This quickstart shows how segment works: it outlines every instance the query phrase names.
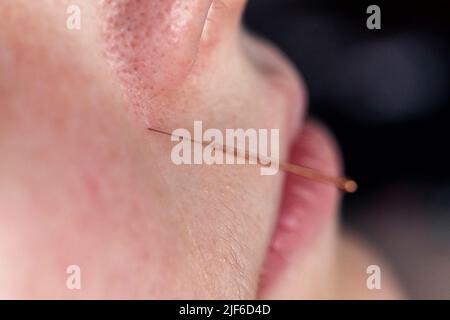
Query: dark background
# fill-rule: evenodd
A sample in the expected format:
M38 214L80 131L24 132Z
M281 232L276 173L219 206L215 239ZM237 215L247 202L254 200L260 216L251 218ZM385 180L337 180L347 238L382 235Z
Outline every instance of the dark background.
M290 57L302 74L309 90L311 114L326 123L334 133L342 148L347 173L358 181L360 188L356 194L344 197L343 210L344 224L361 233L391 261L409 296L415 298L450 298L450 157L448 137L450 137L449 62L450 1L433 0L417 2L396 0L371 2L365 1L283 0L250 0L245 20L251 30L272 40ZM367 7L376 3L381 9L381 30L370 30L366 27Z

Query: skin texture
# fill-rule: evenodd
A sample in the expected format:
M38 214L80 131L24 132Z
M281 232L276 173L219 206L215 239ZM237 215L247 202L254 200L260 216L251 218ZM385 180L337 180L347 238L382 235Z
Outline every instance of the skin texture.
M256 166L175 166L170 160L171 143L165 138L146 131L148 125L171 131L176 128L192 128L193 120L202 120L206 128L280 128L281 158L285 160L293 153L309 154L315 159L324 154L331 154L319 166L335 174L340 172L335 142L318 124L302 122L306 107L306 90L293 69L278 52L244 31L239 20L246 3L241 0L208 1L152 0L57 1L5 0L0 2L0 284L0 298L209 298L388 298L400 297L393 280L383 280L383 291L372 292L365 287L366 267L371 264L384 265L377 256L367 253L356 239L343 241L338 225L339 193L328 186L316 186L310 206L313 216L325 216L309 234L300 232L302 245L289 244L281 264L271 258L279 224L279 213L287 196L283 195L284 175L262 177ZM68 290L66 286L66 267L75 264L82 269L82 290ZM66 29L67 5L77 2L82 14L82 30ZM320 143L311 145L306 142L317 138ZM280 235L283 249L288 241ZM294 143L300 137L304 142Z

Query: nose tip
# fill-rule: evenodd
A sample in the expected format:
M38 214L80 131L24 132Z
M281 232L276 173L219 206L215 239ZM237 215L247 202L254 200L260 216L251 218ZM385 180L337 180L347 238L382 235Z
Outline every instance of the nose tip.
M226 38L231 39L235 39L240 29L242 15L245 8L246 0L214 0L211 4L208 13L204 29L202 35L204 46L211 47Z

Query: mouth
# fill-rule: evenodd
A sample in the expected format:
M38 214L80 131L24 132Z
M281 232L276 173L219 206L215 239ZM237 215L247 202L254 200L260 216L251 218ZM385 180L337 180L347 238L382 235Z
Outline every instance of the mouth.
M298 260L310 253L313 249L315 241L319 239L328 225L334 221L338 209L339 191L335 186L314 181L303 177L290 174L286 174L279 209L260 277L259 290L259 295L264 297L264 292L268 291L275 286L280 276L293 264L293 259ZM267 55L260 60L270 61L271 75L276 74L274 85L286 98L287 131L290 148L288 162L316 170L327 175L338 177L341 173L341 161L338 147L332 136L324 126L313 120L303 120L306 112L306 91L300 77L288 60L277 50L269 44L260 42L260 53L266 47Z
M294 259L300 259L311 253L314 243L320 237L325 226L334 220L338 206L339 192L335 187L309 180L305 178L293 175L286 175L281 203L276 223L261 274L259 293L261 295L275 285L279 277L290 265ZM323 126L311 120L306 122L297 137L293 142L290 155L290 162L297 163L337 176L340 171L340 161L336 145L332 137Z

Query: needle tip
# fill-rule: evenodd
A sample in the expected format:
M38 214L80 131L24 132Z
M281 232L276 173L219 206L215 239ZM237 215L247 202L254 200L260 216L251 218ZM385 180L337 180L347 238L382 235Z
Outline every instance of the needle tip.
M357 183L353 180L347 180L344 184L344 190L349 193L353 193L357 191L358 187Z

